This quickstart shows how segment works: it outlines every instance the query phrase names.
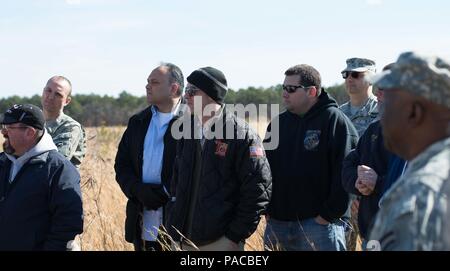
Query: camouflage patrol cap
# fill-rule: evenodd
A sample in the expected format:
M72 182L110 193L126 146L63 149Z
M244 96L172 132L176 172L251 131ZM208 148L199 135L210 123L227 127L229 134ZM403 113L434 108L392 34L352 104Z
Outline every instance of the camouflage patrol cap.
M450 62L436 56L427 56L418 54L414 52L407 52L401 54L390 70L385 71L373 78L372 82L382 89L389 89L398 88L423 97L432 102L443 105L450 108Z
M350 71L361 72L372 71L374 74L376 71L376 65L375 61L369 59L363 58L351 58L346 60L347 66L342 72Z

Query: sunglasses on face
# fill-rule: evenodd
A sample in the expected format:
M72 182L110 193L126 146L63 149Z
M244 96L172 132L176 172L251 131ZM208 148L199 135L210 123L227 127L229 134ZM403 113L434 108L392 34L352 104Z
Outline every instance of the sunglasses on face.
M292 85L282 85L282 89L288 93L292 93L296 92L297 89L306 89L310 88L310 86L306 87L301 85L296 86Z
M341 73L343 78L346 79L350 76L355 79L358 79L359 78L361 74L364 74L361 72L357 72L351 71L353 72L347 71Z
M193 96L199 91L199 88L196 87L192 85L190 85L186 87L185 92L188 95L192 97Z

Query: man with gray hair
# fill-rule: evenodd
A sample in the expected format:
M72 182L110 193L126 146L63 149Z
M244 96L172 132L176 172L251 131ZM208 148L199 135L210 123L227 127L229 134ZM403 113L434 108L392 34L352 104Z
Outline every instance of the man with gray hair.
M73 163L78 169L86 153L86 139L85 132L81 124L63 112L64 109L71 101L72 84L65 76L54 76L49 79L43 91L41 101L46 122L45 127L47 131L51 136L60 153Z
M379 242L381 250L450 250L449 244L445 242L446 222L449 218L448 205L449 198L445 188L450 180L450 62L438 57L425 56L412 52L408 52L400 55L397 61L391 68L375 78L373 82L380 88L385 89L385 106L381 119L383 135L387 149L393 152L408 161L408 166L404 174L390 189L383 197L380 202L380 210L377 216L375 224L370 236L371 242Z
M342 76L345 80L345 86L350 99L348 102L340 106L340 108L352 122L358 132L359 136L363 136L362 135L372 121L378 117L377 100L372 91L372 86L367 79L370 75L375 74L376 70L375 62L373 60L362 58L351 58L346 60L347 66L342 72Z
M126 209L125 236L126 241L134 244L135 250L140 251L158 251L163 250L165 241L159 233L159 228L167 217L166 204L170 199L169 194L170 183L175 155L177 142L171 133L171 127L175 120L179 117L181 100L184 83L184 77L179 67L170 63L162 63L152 71L147 79L146 92L149 105L146 109L132 116L119 144L114 166L117 181L128 200Z

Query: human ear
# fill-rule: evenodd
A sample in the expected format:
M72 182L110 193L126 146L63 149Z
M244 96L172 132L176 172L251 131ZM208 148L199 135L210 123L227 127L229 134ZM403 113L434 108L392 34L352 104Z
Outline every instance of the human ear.
M71 101L71 96L68 96L66 99L65 105L63 106L67 106Z
M408 123L412 124L414 128L422 124L425 118L426 111L425 106L421 103L417 101L416 101L412 103L410 107L410 111L408 115Z
M172 83L171 85L170 92L171 90L171 95L172 97L176 97L179 95L177 95L179 88L180 90L180 85L179 85L176 83Z
M315 86L312 86L308 92L309 95L307 96L314 97L318 96L317 93L318 92Z

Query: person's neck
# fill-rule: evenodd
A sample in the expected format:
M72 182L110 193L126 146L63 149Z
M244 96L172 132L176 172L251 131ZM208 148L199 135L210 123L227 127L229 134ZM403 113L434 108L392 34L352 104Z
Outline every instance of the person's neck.
M367 91L360 93L356 94L352 94L350 97L350 102L351 106L358 107L360 107L364 105L367 101L371 95L370 96L371 90L371 88L370 87Z
M158 104L157 106L155 103L155 106L161 114L162 113L169 113L173 111L175 109L179 102L180 98L176 98L178 99L172 99L166 103Z
M206 123L209 120L214 117L218 115L221 109L221 105L219 104L216 104L212 105L214 110L209 116L203 115L201 120L202 124Z
M407 155L405 155L406 160L410 161L414 159L427 149L432 145L450 136L446 133L440 133L434 135L428 134L427 138L425 138L422 140L415 140L415 144L411 144L411 147Z
M17 159L19 158L32 149L39 143L37 142L31 142L27 143L24 143L22 150L18 151L16 150L14 154L11 155L13 156Z
M58 112L49 112L45 110L43 110L44 116L46 121L53 121L57 119L63 112L62 110Z
M318 101L318 99L315 99L309 103L306 107L300 110L295 111L295 113L293 110L293 113L297 115L302 117L303 116L308 113L311 109Z

